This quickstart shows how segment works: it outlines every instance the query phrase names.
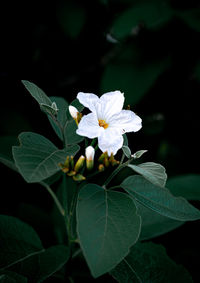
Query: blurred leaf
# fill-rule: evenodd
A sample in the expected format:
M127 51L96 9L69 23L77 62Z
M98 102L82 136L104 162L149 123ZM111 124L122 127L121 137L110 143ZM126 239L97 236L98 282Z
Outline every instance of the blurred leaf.
M64 98L60 97L55 97L51 96L50 99L55 102L58 108L57 119L58 121L64 129L64 126L66 122L67 118L68 104L66 100ZM48 117L48 118L54 130L60 139L63 140L63 138L61 130L54 120L49 116Z
M190 174L186 175L182 175L169 178L169 179L167 182L167 186L172 193L176 196L182 196L187 199L190 200L200 200L200 175L198 174Z
M168 68L170 61L169 59L165 59L159 62L140 64L139 65L133 62L131 63L131 58L129 58L129 62L120 62L120 57L118 59L107 65L105 69L102 77L101 86L101 92L104 93L109 92L107 91L118 89L125 93L126 101L127 104L134 105L139 102L142 98L153 85L158 77L162 72Z
M45 104L49 106L53 105L52 104L52 101L50 99L40 88L33 83L25 80L22 80L22 84L23 83L25 87L36 101L40 104Z
M189 27L197 31L198 32L200 32L200 9L191 9L193 10L188 9L190 10L180 11L174 11L175 15L182 19Z
M144 282L159 283L179 283L177 282L186 283L194 282L193 281L188 271L182 266L177 264L169 258L163 246L152 243L138 243L133 247L132 247L131 251L125 259L113 270L110 273L118 282L123 283L138 283Z
M63 163L68 155L70 156L72 155L74 156L79 149L79 146L77 145L72 146L66 149L60 150L50 141L44 137L38 134L30 132L24 132L19 135L20 146L13 146L13 156L17 167L24 178L28 182L39 182L51 176L60 170L59 163Z
M128 253L130 248L138 239L140 231L140 218L137 214L137 210L133 201L127 194L111 191L107 191L95 184L86 184L81 190L78 197L77 210L77 230L80 241L80 244L87 262L94 277L97 277L109 271L117 265Z
M124 12L114 21L111 31L111 33L114 37L118 39L122 39L127 36L135 34L136 30L141 24L145 26L150 29L159 28L168 21L169 21L172 15L172 12L167 2L162 0L163 1L158 1L140 2Z
M42 244L38 236L34 230L28 224L24 223L16 218L10 216L0 215L0 240L1 238L0 245L0 268L7 268L7 267L23 260L30 256L44 251Z
M65 125L64 130L65 141L65 145L67 146L79 143L84 139L84 137L77 134L76 133L77 127L76 122L72 119L73 120L68 120Z
M147 180L141 176L134 175L127 178L122 182L121 187L129 193L135 199L140 203L145 206L162 215L176 220L183 221L189 221L196 220L200 219L200 211L193 206L182 197L174 197L168 189L155 185Z
M5 271L1 272L0 270L0 274L3 274L1 275L0 276L0 282L3 283L27 283L27 278L25 278L25 277L14 272L9 271Z
M64 32L71 37L74 38L78 37L81 31L82 30L86 20L86 13L85 9L81 4L73 3L73 1L65 1L67 2L62 2L62 3L59 7L57 13L58 20Z
M149 181L156 185L164 187L166 183L167 177L167 176L165 168L161 165L157 163L151 162L145 162L147 163L142 163L138 165L129 164L128 167L129 167L136 172L144 177Z
M141 216L142 220L142 225L141 229L140 240L148 240L169 232L183 225L185 222L176 220L163 216L144 206L136 201L135 202L138 209L138 214Z
M0 137L0 162L2 163L11 169L15 171L18 171L17 167L15 165L12 155L12 146L16 145L17 143L17 138L14 136L2 136L4 137Z
M127 156L125 157L130 158L131 156L131 151L129 147L124 145L122 147L123 153Z

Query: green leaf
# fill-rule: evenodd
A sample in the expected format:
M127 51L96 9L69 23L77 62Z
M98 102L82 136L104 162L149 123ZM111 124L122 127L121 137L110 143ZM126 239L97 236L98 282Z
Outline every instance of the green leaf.
M77 126L75 121L73 120L68 120L65 125L64 129L65 145L67 146L79 143L82 141L83 141L84 137L76 134Z
M16 218L10 216L0 215L0 237L1 241L0 258L0 268L6 268L31 256L40 252L44 251L42 244L38 236L34 230L28 225L24 223Z
M182 196L187 199L190 200L200 200L200 175L198 174L188 174L186 175L182 175L169 178L167 182L167 186L172 193L176 196Z
M123 146L128 146L128 139L126 134L123 134L123 138L124 142L123 140Z
M58 109L53 102L51 106L50 106L43 103L41 103L40 106L41 110L47 114L54 116L56 116L58 111Z
M49 106L53 105L52 104L52 101L50 99L40 88L33 83L25 80L22 80L22 84L23 83L25 87L36 101L40 104L45 104Z
M22 275L26 277L32 282L41 282L61 268L68 260L69 256L69 248L60 245L51 247L45 250L42 245L41 241L35 231L28 225L24 223L16 218L8 216L0 215L0 236L1 240L0 261L0 272L7 272L11 267L12 271L18 272Z
M66 228L66 224L69 223L69 218L72 217L70 210L71 210L72 201L78 189L77 184L72 178L67 177L67 175L63 173L62 179L58 187L56 194L65 211L65 218L63 218L57 208L56 206L54 209L53 214L55 229L56 234L59 243L64 243L67 241Z
M139 202L145 206L162 215L176 220L183 221L190 221L200 219L200 211L194 207L182 197L174 197L168 189L155 185L147 180L141 176L134 175L127 178L122 182L121 187L129 193L135 199Z
M179 283L177 282L186 283L194 282L186 269L182 266L178 265L169 258L163 246L152 243L137 243L131 250L129 254L115 269L110 272L113 277L120 283L139 283L143 282L160 283Z
M147 92L153 85L161 73L169 67L170 63L169 57L158 62L154 61L153 63L149 62L145 64L136 64L135 62L131 62L132 58L130 56L128 61L121 61L120 55L116 60L106 66L102 76L101 87L101 92L105 93L113 89L118 89L122 91L126 94L126 104L134 105L140 101Z
M57 115L57 119L61 126L64 128L65 124L67 120L68 103L67 102L64 98L60 97L55 97L51 96L50 99L55 102L59 110L58 111ZM48 118L54 130L60 139L63 140L63 138L61 130L57 124L52 118L53 117L48 116Z
M2 273L2 275L0 275L0 280L1 283L27 283L27 278L25 278L25 277L14 272L8 271L7 270L2 272L0 271L0 274Z
M73 107L77 108L78 111L81 112L83 111L84 107L79 101L80 100L76 99L72 101L70 105L75 106Z
M0 162L2 163L11 169L15 171L18 171L17 167L15 165L12 155L12 146L16 145L17 143L17 138L13 136L2 136L4 137L0 137Z
M36 255L31 256L25 260L21 263L19 263L12 267L16 271L20 270L20 273L28 278L28 282L39 282L37 283L42 282L56 272L62 268L64 264L68 261L69 257L69 250L66 246L60 245L56 245L58 246L53 246Z
M128 167L129 167L136 172L144 177L149 181L156 185L164 187L166 183L167 177L167 175L165 169L162 165L152 162L148 162L137 165L129 164Z
M138 239L140 231L140 218L137 214L136 206L131 198L127 195L123 193L112 191L107 191L95 184L88 184L82 188L79 194L77 206L77 230L80 241L80 245L93 276L97 277L109 271L117 265L128 253L130 248Z
M140 150L136 152L131 156L135 159L136 159L140 158L143 154L147 152L149 150Z
M152 1L146 3L142 2L138 4L127 10L118 17L114 22L111 30L111 34L118 39L122 39L127 36L134 35L141 24L146 26L147 28L152 29L159 28L168 21L169 21L172 15L172 11L165 1Z
M131 156L131 151L129 147L124 145L122 147L123 153L127 156L125 157L130 158Z
M142 225L141 229L140 240L148 240L156 237L171 231L183 225L185 222L172 219L161 215L135 201L135 203L138 209L138 213L141 217L142 221Z
M13 146L13 155L15 163L21 174L26 181L31 183L34 182L39 182L51 176L60 170L59 163L63 163L68 155L75 155L79 148L77 145L75 145L63 150L59 150L54 144L44 137L38 134L30 132L25 132L20 134L19 138L20 142L20 146Z

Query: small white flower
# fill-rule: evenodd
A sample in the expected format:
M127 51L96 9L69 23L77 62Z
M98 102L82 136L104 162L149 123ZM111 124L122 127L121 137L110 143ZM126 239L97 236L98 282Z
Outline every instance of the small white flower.
M71 105L69 107L70 116L71 114L72 118L76 120L78 116L78 112L79 113L76 107L75 107Z
M79 92L77 97L81 104L88 108L92 112L87 115L83 116L78 126L77 133L78 135L85 136L92 139L96 137L98 138L98 145L102 152L107 151L109 156L113 153L115 155L120 148L122 147L123 143L123 134L127 132L135 132L141 129L142 125L141 126L142 119L133 112L129 110L122 110L124 102L124 94L119 91L114 91L103 94L100 98L94 94L88 93Z

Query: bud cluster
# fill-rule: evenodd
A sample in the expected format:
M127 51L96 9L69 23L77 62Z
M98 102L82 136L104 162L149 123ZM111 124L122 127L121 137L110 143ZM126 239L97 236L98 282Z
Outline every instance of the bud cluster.
M60 163L59 165L61 168L61 170L76 181L82 181L86 179L83 174L85 170L90 171L94 168L94 161L95 151L93 147L92 146L88 146L85 150L85 156L81 155L77 161L75 162L73 156L69 157L68 155L64 163ZM110 157L109 157L107 152L103 152L100 156L98 160L98 171L101 172L111 165L112 166L118 165L119 161L115 160L115 159L112 153Z

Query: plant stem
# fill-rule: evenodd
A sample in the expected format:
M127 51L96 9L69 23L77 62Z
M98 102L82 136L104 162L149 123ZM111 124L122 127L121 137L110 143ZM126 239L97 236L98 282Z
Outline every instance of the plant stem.
M38 182L44 187L45 187L53 199L58 209L62 216L65 216L65 211L62 206L56 195L50 187L49 185L44 182Z
M114 176L120 172L120 170L127 166L133 159L132 157L131 159L130 159L124 163L120 164L112 173L104 183L103 186L103 187L107 188L106 187L111 181L114 177Z

